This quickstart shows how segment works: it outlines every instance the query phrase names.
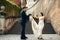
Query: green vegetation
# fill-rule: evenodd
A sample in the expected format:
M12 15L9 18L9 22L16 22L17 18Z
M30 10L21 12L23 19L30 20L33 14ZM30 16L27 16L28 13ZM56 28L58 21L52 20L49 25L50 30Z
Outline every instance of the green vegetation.
M19 16L19 12L21 11L21 2L20 5L17 5L11 0L12 1L8 0L0 0L0 6L4 5L6 8L5 13L6 11L7 16ZM1 10L1 9L0 8L0 10Z

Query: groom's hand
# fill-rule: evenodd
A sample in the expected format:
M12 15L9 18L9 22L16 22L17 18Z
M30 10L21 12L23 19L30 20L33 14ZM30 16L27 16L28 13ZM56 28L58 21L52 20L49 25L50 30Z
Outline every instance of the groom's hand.
M31 23L32 19L32 16L33 15L29 16L29 20Z

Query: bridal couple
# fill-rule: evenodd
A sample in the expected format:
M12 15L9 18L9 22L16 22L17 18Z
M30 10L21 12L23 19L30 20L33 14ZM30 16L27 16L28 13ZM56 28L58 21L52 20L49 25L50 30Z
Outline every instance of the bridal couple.
M27 7L23 7L21 12L20 13L20 19L22 28L21 33L21 39L27 39L26 34L25 36L25 32L26 22L29 20L31 23L32 29L35 36L36 37L39 39L43 39L42 36L42 31L44 27L44 18L43 13L40 13L36 16L31 15L33 14L26 15ZM38 25L34 19L35 18L39 20Z

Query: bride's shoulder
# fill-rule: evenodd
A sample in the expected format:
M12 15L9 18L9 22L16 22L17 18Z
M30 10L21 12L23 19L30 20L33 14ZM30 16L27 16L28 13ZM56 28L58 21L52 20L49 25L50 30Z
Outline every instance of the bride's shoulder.
M44 18L44 16L40 16L42 17L38 17L40 18Z
M40 17L38 18L42 20L44 19L44 16L42 16Z

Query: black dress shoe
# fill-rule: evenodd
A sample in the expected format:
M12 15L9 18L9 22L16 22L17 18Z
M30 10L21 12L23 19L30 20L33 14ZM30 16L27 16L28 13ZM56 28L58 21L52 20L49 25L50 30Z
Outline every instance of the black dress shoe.
M26 35L25 38L27 38Z
M21 39L27 39L27 37L21 37Z
M42 37L40 38L38 36L38 39L43 39Z

